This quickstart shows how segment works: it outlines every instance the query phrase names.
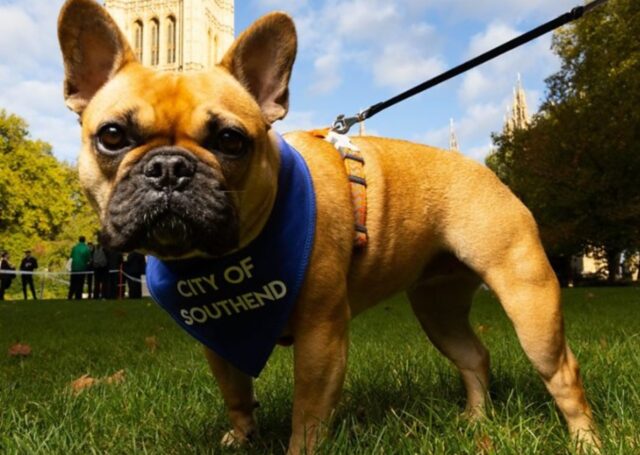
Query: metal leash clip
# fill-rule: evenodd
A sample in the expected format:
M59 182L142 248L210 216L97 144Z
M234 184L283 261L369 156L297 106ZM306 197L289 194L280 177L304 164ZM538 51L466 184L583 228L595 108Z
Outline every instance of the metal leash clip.
M344 114L340 114L333 123L331 129L334 132L338 134L347 134L352 126L360 121L358 116L348 117L346 118Z
M354 116L346 118L344 114L340 114L333 123L330 130L338 134L347 134L350 130L352 126L363 121L367 119L370 108L362 110Z

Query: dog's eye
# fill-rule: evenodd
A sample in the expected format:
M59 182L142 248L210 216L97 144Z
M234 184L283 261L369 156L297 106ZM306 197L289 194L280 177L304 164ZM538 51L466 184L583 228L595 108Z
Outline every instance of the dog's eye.
M246 136L242 133L234 129L227 128L222 130L217 134L213 148L213 150L232 158L240 158L244 156L248 149L249 142Z
M123 127L117 124L108 124L102 127L101 127L97 134L96 139L98 148L102 153L112 154L120 152L127 148L131 145L131 141Z

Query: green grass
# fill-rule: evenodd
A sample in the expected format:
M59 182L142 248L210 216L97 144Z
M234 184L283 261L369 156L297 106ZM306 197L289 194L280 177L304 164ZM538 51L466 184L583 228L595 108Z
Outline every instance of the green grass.
M238 451L220 449L219 440L228 427L219 392L209 372L200 347L177 328L172 320L149 301L105 302L28 302L0 303L0 454L152 453L163 454L204 453L283 453L289 435L292 387L291 350L278 348L256 385L261 405L258 413L262 435L252 448ZM402 297L384 303L353 321L349 367L344 393L331 429L331 438L321 446L321 454L457 454L464 453L549 454L571 453L566 429L543 386L520 350L512 327L490 292L479 292L472 313L473 326L483 326L480 334L492 355L492 404L487 421L473 426L460 418L465 393L454 369L429 345ZM574 289L563 293L569 342L580 361L587 392L595 412L607 454L638 454L640 447L640 289ZM99 385L74 396L68 383L87 373L94 377L107 377L122 369L126 380L118 385ZM7 349L16 341L30 344L32 356L22 359L7 356ZM158 338L158 349L153 353L144 342L149 335Z

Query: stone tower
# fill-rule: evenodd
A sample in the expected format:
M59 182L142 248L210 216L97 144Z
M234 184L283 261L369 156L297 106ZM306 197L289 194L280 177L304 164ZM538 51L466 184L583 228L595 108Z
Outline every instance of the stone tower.
M234 38L234 0L105 0L105 6L128 38L132 48L143 64L167 71L197 71L209 68L216 64L233 42Z
M531 119L528 110L525 92L522 86L521 77L518 72L517 79L517 84L514 90L513 105L510 111L505 118L505 130L508 134L518 129L524 129L528 128Z
M450 119L449 140L449 150L459 152L459 147L457 137L455 130L454 122L453 118Z

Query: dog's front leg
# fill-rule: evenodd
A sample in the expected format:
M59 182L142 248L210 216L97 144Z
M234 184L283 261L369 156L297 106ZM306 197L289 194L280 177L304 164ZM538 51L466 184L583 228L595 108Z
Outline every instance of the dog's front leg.
M306 321L296 321L294 352L294 374L295 380L292 425L292 433L287 454L296 455L303 453L313 454L317 443L327 429L331 415L340 397L344 380L347 361L348 339L348 306L345 298L344 303L334 307L332 311L324 313L299 311L296 319L306 319Z
M257 427L254 415L254 410L257 406L257 402L254 396L252 378L238 370L225 360L209 349L205 347L205 354L211 369L217 381L225 403L232 426L231 430L224 435L221 443L226 446L246 444L257 432Z

